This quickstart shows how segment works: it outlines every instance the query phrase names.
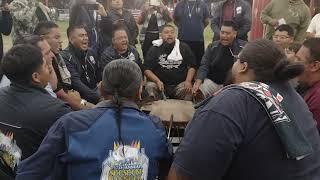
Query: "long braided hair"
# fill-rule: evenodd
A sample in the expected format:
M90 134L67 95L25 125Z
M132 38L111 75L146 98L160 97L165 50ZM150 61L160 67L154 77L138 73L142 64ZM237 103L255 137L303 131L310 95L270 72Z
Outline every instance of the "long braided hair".
M122 102L119 96L118 90L116 89L114 93L112 101L113 101L113 102L116 106L116 112L115 116L116 122L118 129L118 140L119 142L123 142L121 134L121 120L122 106Z
M112 95L112 102L115 106L115 118L118 129L118 142L123 143L121 132L121 122L122 116L123 104L125 100L131 100L135 98L139 91L140 87L142 83L142 75L141 71L139 67L135 62L125 59L117 60L111 62L104 68L103 77L102 83L103 83L104 90L107 95Z

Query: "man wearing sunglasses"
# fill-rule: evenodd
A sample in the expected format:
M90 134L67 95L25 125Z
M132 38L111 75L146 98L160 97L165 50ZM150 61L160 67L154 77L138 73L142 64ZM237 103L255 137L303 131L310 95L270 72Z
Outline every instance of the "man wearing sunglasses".
M201 64L199 68L197 73L196 80L193 87L193 94L197 94L199 89L202 89L200 86L205 82L204 84L213 84L211 83L207 83L210 79L213 83L218 84L223 84L226 78L227 74L231 69L236 57L242 49L246 42L241 40L237 39L237 34L238 26L232 21L224 21L220 33L220 40L216 41L209 45L202 59Z

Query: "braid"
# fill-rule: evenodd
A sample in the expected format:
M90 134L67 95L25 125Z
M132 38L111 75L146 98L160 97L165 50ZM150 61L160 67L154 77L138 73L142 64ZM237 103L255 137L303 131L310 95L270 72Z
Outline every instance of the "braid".
M122 102L119 96L118 90L116 89L113 96L113 100L114 104L116 104L117 105L116 112L115 116L117 125L118 127L118 137L119 143L123 143L122 137L121 134L121 120L122 106Z

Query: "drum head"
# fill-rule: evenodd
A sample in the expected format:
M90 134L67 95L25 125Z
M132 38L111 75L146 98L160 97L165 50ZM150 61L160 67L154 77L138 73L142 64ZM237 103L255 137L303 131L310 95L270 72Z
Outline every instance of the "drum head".
M176 123L187 123L192 120L195 110L192 102L190 101L171 99L167 99L169 100L163 100L155 101L150 104L146 105L141 108L141 110L150 112L150 115L158 116L161 120L165 121L170 122L171 115L173 115L173 122Z

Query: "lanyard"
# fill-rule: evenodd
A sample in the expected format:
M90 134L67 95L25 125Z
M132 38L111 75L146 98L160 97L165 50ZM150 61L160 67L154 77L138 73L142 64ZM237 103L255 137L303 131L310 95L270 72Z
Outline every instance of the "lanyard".
M195 1L191 10L190 9L189 1L187 1L188 14L189 18L192 18L192 13L195 7L196 3L196 1Z

